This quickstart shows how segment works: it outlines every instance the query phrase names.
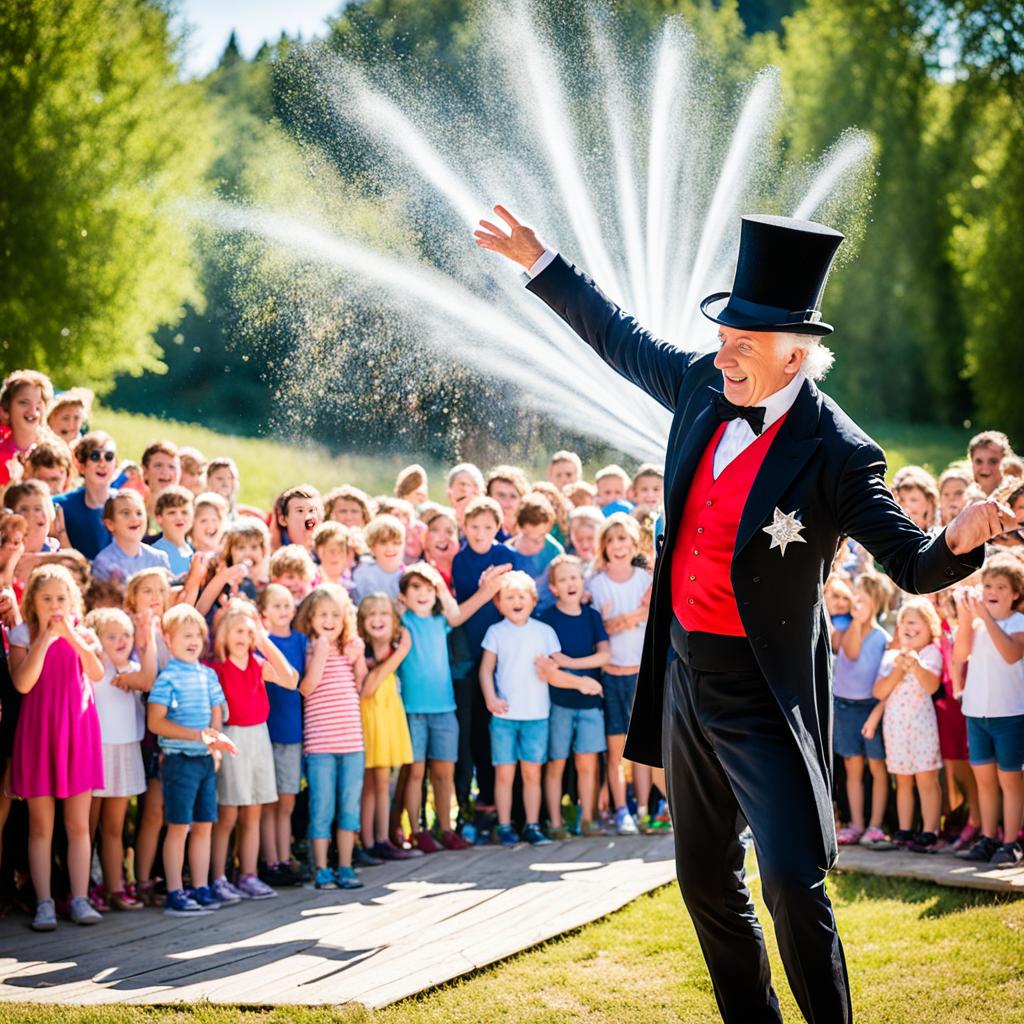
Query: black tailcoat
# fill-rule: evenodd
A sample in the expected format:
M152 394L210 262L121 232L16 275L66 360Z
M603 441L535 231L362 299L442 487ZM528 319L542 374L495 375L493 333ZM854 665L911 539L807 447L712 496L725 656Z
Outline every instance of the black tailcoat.
M983 548L959 558L951 553L942 534L931 539L902 512L885 483L886 462L882 450L831 400L806 379L757 475L742 514L730 573L741 619L761 669L787 721L810 775L822 828L822 868L831 868L837 855L831 796L832 730L831 678L832 656L822 590L842 536L848 535L864 545L902 590L927 594L951 585L980 567ZM611 366L673 413L665 464L665 535L661 538L641 667L625 750L627 758L651 765L662 765L662 709L672 610L671 577L672 553L690 483L700 459L720 421L712 405L722 379L711 354L687 353L655 338L605 296L590 278L559 256L527 285L575 330ZM804 543L789 543L784 556L762 529L772 523L775 509L799 515Z

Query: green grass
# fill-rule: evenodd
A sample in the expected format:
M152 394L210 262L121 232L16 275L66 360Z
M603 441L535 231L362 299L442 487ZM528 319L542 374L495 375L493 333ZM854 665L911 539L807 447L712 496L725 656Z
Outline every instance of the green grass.
M288 486L305 481L324 492L342 483L355 484L371 494L391 494L398 470L414 460L425 464L431 479L431 496L444 500L444 468L417 455L384 457L350 454L335 456L314 446L298 447L270 439L237 437L218 433L196 425L101 408L93 412L92 426L108 431L116 440L122 457L137 460L148 443L164 437L199 449L208 457L230 455L238 464L242 481L241 500L268 509L279 492ZM890 474L909 463L924 465L937 475L953 459L964 457L969 431L940 426L884 423L869 425L868 430L888 454ZM547 459L541 452L530 469L539 473ZM585 467L591 475L599 467L594 465Z
M156 1020L195 1024L327 1024L448 1024L452 1022L555 1024L582 1022L589 1024L700 1024L720 1021L694 933L673 885L640 898L612 916L465 978L376 1012L350 1007L335 1009L250 1009L197 1005L178 1009L118 1006L87 1009L0 1004L0 1024L140 1024ZM882 1024L979 1024L1024 1022L1024 900L982 892L872 876L832 875L830 885L849 965L856 1019ZM802 1020L785 981L772 934L766 935L785 1021ZM769 922L756 882L753 888L762 922Z

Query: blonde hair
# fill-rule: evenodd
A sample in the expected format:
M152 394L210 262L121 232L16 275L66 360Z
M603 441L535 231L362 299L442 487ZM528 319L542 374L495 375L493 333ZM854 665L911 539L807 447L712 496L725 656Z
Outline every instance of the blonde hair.
M270 559L269 568L269 575L272 580L288 573L294 573L304 580L312 580L316 574L315 567L306 549L300 545L294 544L289 544L278 549Z
M357 632L362 640L369 645L371 640L365 629L366 618L370 615L375 607L382 605L387 606L392 618L392 632L389 642L393 645L397 643L401 634L402 625L400 613L394 601L385 592L376 592L368 595L361 600L358 606L356 620Z
M866 572L858 575L854 580L853 584L854 588L863 591L873 603L876 615L888 609L892 596L892 589L886 577L874 572Z
M230 514L230 507L226 499L221 495L215 492L209 491L201 493L195 497L194 508L194 513L197 518L201 510L206 507L213 508L220 516L222 521L226 519Z
M133 574L127 581L125 586L124 603L125 609L132 614L137 611L137 602L138 592L142 584L150 580L158 580L162 585L164 592L164 601L165 607L170 593L170 573L162 567L158 566L140 570Z
M389 543L405 544L405 527L399 519L392 515L385 514L376 516L366 527L364 531L364 539L368 547L372 548L377 545Z
M508 590L523 590L529 593L536 602L538 596L535 580L527 573L521 570L514 570L506 573L502 576L499 591L499 595Z
M192 605L185 603L180 603L173 606L164 613L161 619L161 626L164 633L167 637L172 638L180 628L190 623L196 625L200 628L204 643L208 640L209 634L208 624L202 614Z
M317 525L314 531L312 540L314 551L319 551L322 547L331 542L336 542L342 545L346 551L353 549L353 539L350 529L343 524L333 520L327 520Z
M548 566L547 573L547 578L549 585L554 582L555 572L558 568L564 565L569 565L578 568L581 574L583 573L583 564L581 559L577 556L569 554L562 554L555 557Z
M112 607L100 607L92 610L85 617L84 624L98 635L108 626L116 625L125 629L134 637L134 624L128 614L120 608Z
M595 568L601 570L607 565L606 548L608 534L616 527L622 527L633 542L639 552L641 544L640 529L638 522L631 516L624 512L615 512L604 520L599 529L597 540L597 552L595 560Z
M293 596L289 590L281 584L273 583L269 583L257 594L256 607L261 614L265 613L267 605L271 598L280 594L286 596L290 601L294 601Z
M252 626L252 637L250 645L250 653L255 648L256 632L258 621L256 608L251 602L243 598L233 598L229 602L217 625L214 640L214 657L219 661L226 661L228 657L226 647L227 637L230 630L238 621L245 620Z
M989 430L978 433L971 438L968 445L968 455L973 457L974 452L981 447L991 446L1000 450L1003 457L1013 454L1012 446L1007 435L1001 431Z
M1019 558L1011 554L995 555L984 562L981 571L982 581L987 576L1000 576L1007 580L1016 596L1015 605L1024 593L1024 566Z
M935 607L928 598L914 596L904 601L897 614L896 620L897 626L901 625L907 614L916 613L923 619L929 628L933 641L938 641L941 636L941 621Z
M26 584L21 601L21 612L23 620L28 627L30 636L33 640L39 635L40 623L35 607L35 600L39 590L46 584L56 581L64 584L67 589L72 614L77 617L81 617L82 607L82 599L81 592L70 571L62 565L54 564L43 564L33 570Z
M342 616L342 629L337 640L339 654L347 643L357 636L356 613L352 602L345 590L336 584L323 583L306 596L299 607L293 628L311 638L317 636L312 625L312 619L319 605L326 602L333 602Z
M464 520L467 524L475 518L482 515L490 515L495 519L496 525L500 530L503 520L502 510L496 500L485 495L481 495L471 500L464 510Z
M0 388L0 407L5 413L9 413L12 402L17 392L26 387L38 387L41 391L43 402L49 404L53 398L53 385L49 378L44 374L34 370L14 370L6 376Z
M624 487L630 486L631 482L629 475L622 467L616 464L610 464L599 469L595 475L595 482L599 482L603 479L613 477L620 479L623 483Z
M359 506L364 528L369 523L373 516L373 511L371 500L367 494L358 488L350 485L343 485L331 490L323 499L325 518L329 519L333 517L336 506L343 501L351 502Z
M548 464L549 468L557 463L564 462L568 462L574 465L578 474L582 475L583 467L581 458L577 453L569 450L558 450L550 458Z
M247 516L242 520L234 521L223 534L222 542L221 557L225 565L233 564L232 560L234 547L244 539L257 539L262 546L264 557L268 551L270 544L270 537L268 529L262 521L251 516Z
M425 488L427 484L427 472L420 464L411 464L400 471L395 484L394 493L397 498L406 499L407 495L421 488Z

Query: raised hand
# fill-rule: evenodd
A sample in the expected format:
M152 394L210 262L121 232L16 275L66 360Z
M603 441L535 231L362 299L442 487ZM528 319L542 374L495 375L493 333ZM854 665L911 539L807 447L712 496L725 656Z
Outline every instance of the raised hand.
M1018 529L1018 524L1012 510L1004 503L991 499L968 505L954 518L945 531L946 542L951 552L956 555L963 555L1005 532Z
M478 228L473 234L478 246L498 253L528 270L545 251L545 246L537 237L533 229L520 223L507 209L500 205L495 205L494 211L510 230L508 234L499 226L487 220L481 220Z

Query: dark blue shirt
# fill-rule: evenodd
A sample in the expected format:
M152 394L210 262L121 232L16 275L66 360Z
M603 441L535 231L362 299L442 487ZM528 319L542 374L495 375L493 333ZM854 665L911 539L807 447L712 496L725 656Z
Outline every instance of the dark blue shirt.
M90 508L86 505L84 486L54 497L53 503L62 507L67 534L72 547L92 562L100 551L111 543L111 535L103 523L102 508Z
M269 703L268 729L272 743L302 743L302 704L299 689L291 690L270 682L266 687ZM304 673L307 641L306 635L294 630L287 636L270 635L271 641L284 655L289 664L299 673L300 681Z
M484 571L492 566L511 564L513 569L521 568L521 559L516 552L502 544L494 543L488 552L478 553L466 543L454 557L452 568L452 582L455 599L461 603L473 596L479 588L479 580ZM480 658L483 638L490 626L500 621L502 617L493 601L489 601L460 627L474 658Z
M539 619L553 628L558 638L562 653L571 658L581 658L593 655L599 642L609 640L599 612L589 605L582 605L580 615L574 616L566 614L553 605L538 615ZM577 690L550 685L549 690L552 704L577 709L598 708L602 706L602 697L583 694ZM600 669L566 669L572 674L600 679Z

